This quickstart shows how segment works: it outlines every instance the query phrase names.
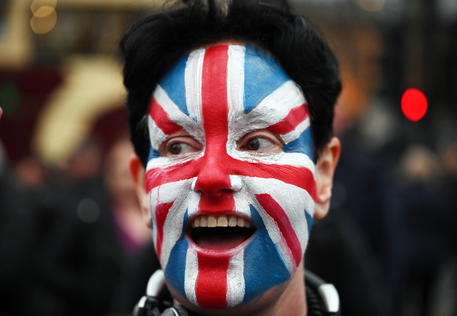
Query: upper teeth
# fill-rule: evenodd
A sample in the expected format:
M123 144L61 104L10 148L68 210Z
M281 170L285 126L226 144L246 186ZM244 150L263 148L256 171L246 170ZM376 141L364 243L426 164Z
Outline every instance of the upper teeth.
M248 228L251 226L249 221L237 216L231 215L230 216L224 215L212 216L214 215L201 215L194 218L192 222L192 227L244 227Z

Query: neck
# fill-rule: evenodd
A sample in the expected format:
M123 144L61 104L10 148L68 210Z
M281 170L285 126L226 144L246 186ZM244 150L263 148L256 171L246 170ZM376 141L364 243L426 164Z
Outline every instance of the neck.
M302 262L298 268L293 278L290 282L286 289L281 296L277 301L270 309L259 315L266 316L293 315L307 316L307 311L306 294L304 282L304 267Z
M242 307L235 307L234 309L226 310L210 310L197 310L197 312L206 315L229 316L229 315L248 316L256 315L257 316L276 316L289 315L306 316L308 315L307 311L306 294L304 280L304 267L302 262L299 266L292 279L288 283L279 285L277 288L271 290L267 293L258 301ZM186 306L185 300L175 291L169 287L173 297L184 304Z

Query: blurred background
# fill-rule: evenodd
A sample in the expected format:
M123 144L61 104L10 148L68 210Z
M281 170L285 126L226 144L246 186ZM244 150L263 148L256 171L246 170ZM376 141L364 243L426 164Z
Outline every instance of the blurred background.
M148 276L157 265L147 229L142 219L127 164L132 151L128 139L118 42L131 22L160 8L164 0L0 0L0 103L3 113L0 123L0 306L1 315L111 315L128 313L144 291ZM306 267L337 286L340 291L344 316L388 315L403 316L429 315L440 316L457 315L457 247L456 243L457 205L457 110L457 0L289 0L295 10L309 17L333 48L340 61L344 88L336 110L335 132L342 140L343 150L335 181L330 217L315 225L306 259Z

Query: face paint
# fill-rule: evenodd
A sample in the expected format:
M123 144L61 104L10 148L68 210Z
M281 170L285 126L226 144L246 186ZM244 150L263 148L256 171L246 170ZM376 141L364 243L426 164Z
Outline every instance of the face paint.
M192 304L206 308L227 308L248 302L275 286L291 278L301 261L307 244L315 202L314 165L312 161L312 140L306 101L300 89L284 72L272 57L249 46L233 45L215 45L208 48L197 49L180 60L177 64L161 81L153 94L148 119L151 147L146 173L146 188L149 198L154 244L168 283Z

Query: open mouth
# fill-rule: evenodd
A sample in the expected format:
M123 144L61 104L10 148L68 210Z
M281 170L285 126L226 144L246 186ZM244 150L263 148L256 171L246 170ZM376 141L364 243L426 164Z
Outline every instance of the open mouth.
M234 215L199 215L192 219L188 234L191 240L197 245L202 248L214 250L228 250L236 247L251 237L254 233L256 229L252 222L248 219Z

